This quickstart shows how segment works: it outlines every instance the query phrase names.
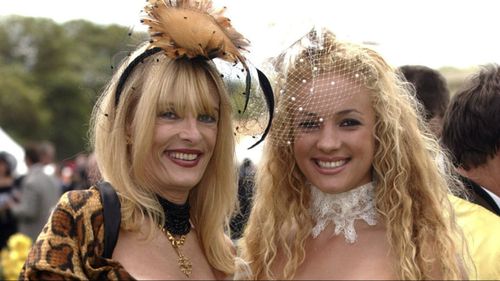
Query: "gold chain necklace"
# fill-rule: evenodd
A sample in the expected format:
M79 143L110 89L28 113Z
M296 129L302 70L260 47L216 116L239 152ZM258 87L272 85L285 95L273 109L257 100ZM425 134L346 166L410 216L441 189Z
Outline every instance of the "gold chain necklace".
M189 278L191 273L192 273L192 264L189 258L183 255L181 251L180 247L183 246L186 238L186 235L182 235L177 239L167 230L163 227L159 226L161 230L167 237L178 256L178 264L181 271L182 272Z

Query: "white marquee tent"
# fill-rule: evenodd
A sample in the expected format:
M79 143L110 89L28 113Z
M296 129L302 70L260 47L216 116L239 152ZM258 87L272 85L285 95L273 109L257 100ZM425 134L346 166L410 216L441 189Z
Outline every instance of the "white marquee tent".
M258 140L248 136L245 137L242 137L236 144L236 152L237 160L239 164L246 158L250 159L254 164L255 164L259 163L260 159L261 159L263 147L263 143L261 143L255 147L251 149L247 149Z
M16 172L19 175L25 174L27 172L27 168L25 163L24 160L24 151L22 147L16 142L0 127L0 151L5 151L11 154L16 158L17 164Z

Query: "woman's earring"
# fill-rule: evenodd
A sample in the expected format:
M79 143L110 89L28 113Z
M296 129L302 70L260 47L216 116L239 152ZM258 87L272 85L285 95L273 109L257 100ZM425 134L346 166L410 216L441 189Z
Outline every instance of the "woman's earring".
M131 137L127 135L126 138L126 142L129 146L130 145L133 143Z

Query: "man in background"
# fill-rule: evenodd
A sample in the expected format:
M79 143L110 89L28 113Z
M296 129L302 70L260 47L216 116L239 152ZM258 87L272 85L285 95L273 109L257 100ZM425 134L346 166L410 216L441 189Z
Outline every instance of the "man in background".
M43 148L37 144L25 146L25 161L28 168L28 171L21 183L21 194L18 203L11 201L9 206L13 214L17 219L19 231L28 236L35 241L38 235L47 221L53 208L57 203L61 193L59 182L54 176L48 175L43 171L44 165L41 161L41 157Z
M458 171L463 177L463 181L473 194L469 200L483 206L500 216L500 67L496 63L484 67L473 76L453 98L444 119L443 126L442 143L451 153Z
M55 174L56 166L55 161L56 155L56 151L54 145L49 141L43 141L38 144L37 145L37 149L39 154L40 162L44 167L44 172L49 175L53 175Z

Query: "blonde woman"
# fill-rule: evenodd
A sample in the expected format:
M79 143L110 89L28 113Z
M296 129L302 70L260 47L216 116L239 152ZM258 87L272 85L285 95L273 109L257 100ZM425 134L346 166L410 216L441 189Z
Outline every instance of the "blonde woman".
M175 280L186 279L221 279L234 274L234 249L224 231L235 205L236 193L236 178L231 103L220 73L211 59L218 57L231 62L245 64L245 59L239 52L245 42L220 11L213 12L210 1L160 1L150 0L145 7L147 15L142 21L149 26L151 40L136 50L121 66L114 76L95 107L92 122L92 136L97 164L104 183L98 185L104 190L101 196L96 186L84 191L69 192L63 196L33 248L21 274L21 279L80 279L84 280L119 279ZM106 195L111 185L111 194L116 193L121 207L115 217L107 217L106 212L111 212ZM107 231L111 224L120 228L116 234Z
M441 152L437 143L426 130L415 99L390 67L379 54L365 47L341 41L329 30L312 30L276 59L278 96L276 113L257 176L255 199L249 222L239 245L242 259L248 265L241 267L237 277L248 279L281 279L380 280L464 279L468 278L471 268L461 229L457 223L449 197L450 191L455 189L455 181L447 176L446 169L439 167L435 159Z

